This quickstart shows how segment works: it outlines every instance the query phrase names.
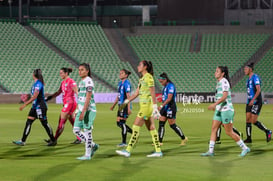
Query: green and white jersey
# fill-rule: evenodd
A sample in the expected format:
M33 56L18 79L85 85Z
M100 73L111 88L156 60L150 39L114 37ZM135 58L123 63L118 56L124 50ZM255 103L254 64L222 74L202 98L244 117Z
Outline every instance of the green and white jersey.
M85 79L81 80L79 84L78 101L78 107L79 111L81 111L83 110L86 98L86 93L88 92L92 92L91 99L87 110L94 112L96 112L96 107L94 99L94 85L93 80L89 77L87 76Z
M231 94L230 85L227 79L226 78L222 78L217 84L216 89L216 101L220 99L223 95L223 92L228 92L228 95L225 101L221 103L216 106L216 111L221 111L219 112L228 111L234 111L233 105L231 99Z

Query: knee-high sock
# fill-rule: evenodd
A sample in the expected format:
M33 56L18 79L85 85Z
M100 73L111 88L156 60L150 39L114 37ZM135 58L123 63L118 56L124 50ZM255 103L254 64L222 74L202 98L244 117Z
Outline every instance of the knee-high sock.
M155 130L150 130L150 134L151 134L155 149L156 152L161 152L161 147L160 149L158 134L156 130L154 129Z
M51 140L51 141L55 141L55 140L51 126L49 125L47 120L46 119L42 119L44 120L41 120L41 123L45 129L47 133Z
M260 129L265 132L266 132L269 130L263 125L264 124L258 121L255 121L257 122L253 124L258 127Z
M221 133L221 126L220 126L217 131L216 134L216 141L220 141Z
M64 129L64 126L66 122L66 119L64 119L60 118L59 121L59 122L55 135L55 137L56 141L58 138L62 133Z
M74 126L75 118L74 116L73 118L71 114L69 117L69 122L71 123L72 127ZM81 141L80 137L77 136L76 135L77 139Z
M85 146L85 156L91 156L91 154L92 146L94 145L92 135L92 130L85 129L84 131L85 139L86 139Z
M27 119L23 134L21 141L24 142L25 142L31 130L32 122L33 124L34 120L28 119Z
M246 129L247 139L251 139L252 125L251 123L246 123Z
M140 127L135 125L133 125L132 129L133 131L128 145L126 149L126 151L131 152L131 151L133 147L136 143L138 139L140 130Z
M159 121L158 136L159 134L159 142L162 143L163 141L163 139L165 131L165 123L167 122L163 121Z
M126 123L125 127L126 125L127 132L132 133L132 130Z
M86 142L85 134L81 131L79 127L74 127L73 129L73 133L78 137L79 137L81 141Z
M176 132L176 133L181 139L185 139L185 137L181 128L175 124L173 124L169 126Z
M125 122L125 120L120 120L119 124L121 129L122 141L122 143L126 144L127 130Z

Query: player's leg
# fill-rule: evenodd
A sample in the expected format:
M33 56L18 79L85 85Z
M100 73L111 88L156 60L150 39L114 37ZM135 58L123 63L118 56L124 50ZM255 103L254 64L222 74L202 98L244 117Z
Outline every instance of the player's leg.
M83 127L83 121L80 121L79 119L81 112L78 112L75 118L74 126L73 129L73 133L80 138L82 142L86 142L86 139L84 134L81 130Z
M251 112L252 106L250 106L246 105L246 134L247 138L243 141L246 143L252 143L252 134L251 136L252 132L252 128L251 117Z
M55 146L57 143L53 134L53 131L47 120L47 109L41 109L41 113L42 113L41 115L37 115L37 116L39 119L42 125L46 131L50 139L50 142L46 145L51 146Z
M164 116L160 116L159 121L158 133L160 145L163 145L163 139L165 132L165 124L167 120L168 119Z
M170 126L174 131L181 139L181 144L179 145L185 145L188 139L187 136L186 138L182 130L176 123L176 119L168 119L169 124Z
M62 133L64 129L65 124L68 116L68 112L64 112L62 111L60 115L59 120L58 126L55 134L55 139L57 140L58 138Z

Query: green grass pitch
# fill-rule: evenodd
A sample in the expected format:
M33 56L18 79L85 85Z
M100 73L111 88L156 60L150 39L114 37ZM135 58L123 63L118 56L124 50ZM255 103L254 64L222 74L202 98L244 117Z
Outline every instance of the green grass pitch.
M273 180L273 142L266 143L265 138L265 133L261 131L254 125L252 129L253 137L253 143L249 145L251 152L244 158L237 157L241 150L230 138L226 136L224 130L222 130L222 145L216 145L214 157L208 158L201 157L200 153L207 151L213 112L207 110L208 104L192 105L183 105L179 103L179 109L177 115L177 123L189 139L187 146L179 146L180 141L178 137L167 124L164 141L162 148L164 154L163 158L146 158L146 155L150 153L154 150L149 132L147 131L146 127L142 127L139 140L129 159L116 155L115 150L119 148L115 147L121 141L120 130L116 125L116 111L109 111L110 104L97 104L97 115L94 126L93 135L94 141L101 146L91 161L79 161L74 158L83 155L84 151L84 144L76 145L69 144L76 139L72 132L72 128L69 122L66 123L65 129L58 141L57 147L46 147L43 139L48 138L46 132L37 119L34 123L32 129L25 146L22 147L11 144L12 140L20 139L22 134L25 123L30 106L26 107L24 111L19 112L19 104L0 104L0 181L67 181L72 180L117 181L127 180L132 181L147 181L198 180L220 181L223 180L245 180L249 181L254 180ZM236 113L234 124L236 128L245 134L245 105L236 103L235 108ZM259 119L269 128L273 129L273 116L272 105L264 105ZM61 109L61 105L49 104L48 115L49 122L55 133L59 114ZM128 120L128 125L131 126L138 110L138 104L134 104L132 114ZM129 141L130 134L127 138Z

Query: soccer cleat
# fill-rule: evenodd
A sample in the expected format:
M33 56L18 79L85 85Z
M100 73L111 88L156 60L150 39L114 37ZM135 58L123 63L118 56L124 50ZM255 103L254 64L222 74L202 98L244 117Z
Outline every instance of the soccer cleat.
M83 157L78 157L75 159L80 160L91 160L91 157L89 156L81 156Z
M91 157L93 157L93 156L97 150L98 150L99 146L100 145L96 144L92 147Z
M126 147L128 145L125 143L121 143L116 146L118 147Z
M45 142L48 143L52 140L49 139L44 139Z
M77 139L75 141L70 144L81 144L83 142L81 140Z
M119 155L126 157L130 157L130 152L129 152L125 150L116 150L116 153Z
M269 142L271 141L272 131L270 130L269 129L266 133L266 141Z
M247 138L247 139L244 140L244 143L252 143L252 139Z
M201 154L201 156L206 157L213 157L214 155L215 154L208 151L206 152Z
M56 146L57 145L57 141L56 140L54 141L50 140L47 145L48 146Z
M243 149L240 155L238 156L242 157L246 156L248 152L249 153L250 152L250 148L246 148L248 149Z
M24 146L25 144L25 142L23 142L20 140L16 141L13 141L13 143L20 146Z
M149 155L146 156L150 158L153 157L162 157L163 155L163 153L161 152L155 152Z
M221 141L220 140L216 140L215 143L216 144L221 144Z
M181 140L180 146L181 145L182 146L186 145L186 144L188 140L188 138L186 136L185 139Z

